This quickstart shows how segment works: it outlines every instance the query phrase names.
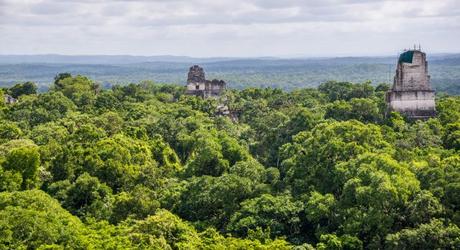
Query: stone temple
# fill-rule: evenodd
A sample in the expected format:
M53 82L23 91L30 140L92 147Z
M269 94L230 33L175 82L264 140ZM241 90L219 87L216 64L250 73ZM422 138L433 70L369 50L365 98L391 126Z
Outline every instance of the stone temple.
M205 75L203 68L197 65L193 65L195 66L190 67L188 75L187 84L187 89L186 93L190 95L200 96L204 98L220 96L226 88L226 83L222 80L218 80L214 79L213 81L206 80Z
M387 92L386 99L388 105L389 111L396 111L411 119L427 119L436 115L435 104L435 93L432 89L430 83L430 77L428 74L428 64L426 58L426 54L419 49L415 49L413 50L405 51L399 57L393 85L389 92Z

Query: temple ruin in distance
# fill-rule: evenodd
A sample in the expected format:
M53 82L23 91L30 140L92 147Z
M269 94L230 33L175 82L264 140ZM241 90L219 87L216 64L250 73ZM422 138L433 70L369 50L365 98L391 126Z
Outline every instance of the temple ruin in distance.
M392 88L387 92L386 99L389 111L396 111L410 119L427 119L436 115L435 102L435 93L430 84L430 76L428 73L428 64L425 53L421 51L420 46L418 49L414 47L413 49L406 51L399 56L394 82Z
M426 119L436 116L435 99L435 92L432 88L430 82L430 76L428 73L428 63L426 59L426 54L419 48L415 48L401 53L397 63L397 67L393 85L386 95L386 100L389 112L395 111L410 119ZM203 68L197 65L191 66L188 73L186 94L193 95L205 98L216 97L220 96L226 90L226 82L222 80L207 80Z
M190 95L200 96L204 98L220 96L225 89L226 89L226 85L225 81L215 79L211 81L210 80L206 80L205 73L202 67L197 65L193 65L195 66L190 67L188 75L187 84L187 89L186 93Z

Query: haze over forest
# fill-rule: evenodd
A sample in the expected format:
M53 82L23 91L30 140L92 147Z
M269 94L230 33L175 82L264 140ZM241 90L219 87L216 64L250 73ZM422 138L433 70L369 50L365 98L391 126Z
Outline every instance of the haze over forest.
M339 81L364 82L369 80L375 85L382 83L392 83L397 57L393 56L369 57L354 57L290 58L278 58L274 57L254 58L197 58L181 56L76 56L51 55L21 56L0 56L0 86L11 86L18 82L31 81L38 83L41 91L46 90L58 72L67 72L89 76L107 88L115 84L126 84L149 80L160 83L184 85L188 68L194 64L199 64L204 67L209 78L223 79L229 83L228 87L239 89L250 87L273 87L288 90L309 87L315 87L324 82L332 80ZM460 88L460 54L428 54L429 66L429 72L432 77L432 84L437 91L456 94Z

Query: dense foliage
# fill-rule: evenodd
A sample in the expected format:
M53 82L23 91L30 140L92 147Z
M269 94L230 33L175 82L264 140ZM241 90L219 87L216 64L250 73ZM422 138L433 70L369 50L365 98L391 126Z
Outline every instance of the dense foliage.
M284 249L460 249L460 97L440 95L437 100L438 117L424 121L407 121L398 113L385 114L384 94L388 85L373 86L368 83L327 82L314 89L302 89L290 92L274 89L249 88L244 90L229 90L219 99L204 99L184 95L184 88L147 82L118 86L106 91L86 77L59 74L50 92L37 94L30 82L3 90L19 98L16 104L2 104L0 130L0 249ZM230 116L221 115L216 107L224 102L232 112Z

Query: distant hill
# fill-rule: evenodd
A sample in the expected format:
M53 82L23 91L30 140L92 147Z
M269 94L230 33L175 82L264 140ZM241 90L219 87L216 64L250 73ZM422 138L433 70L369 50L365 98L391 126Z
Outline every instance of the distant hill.
M181 62L185 63L198 62L206 62L217 61L234 60L231 58L195 58L183 56L172 56L168 55L160 56L141 56L119 55L80 55L76 56L64 55L58 55L51 54L47 55L0 55L0 64L17 64L28 63L67 64L127 64L149 62Z
M248 58L224 57L201 58L182 56L163 55L157 56L142 56L120 55L69 55L45 54L43 55L0 55L0 64L75 64L129 64L155 62L197 63L222 62L227 61L231 62L238 61L238 62L245 61L257 61L261 60L266 62L271 61L301 61L315 63L321 62L326 63L393 63L395 56L369 57L339 57L335 58L331 57L317 58L284 58L270 57ZM460 59L460 54L434 54L429 57L430 60Z
M46 55L27 56L13 55L0 55L0 86L9 86L17 82L32 81L39 83L41 90L45 90L56 74L63 72L86 75L99 82L106 87L116 84L122 84L144 80L152 80L160 83L185 84L186 76L189 67L194 64L199 64L205 68L208 78L216 78L226 80L231 88L262 87L275 87L287 90L306 87L314 87L323 82L331 80L342 81L361 82L369 80L376 84L383 82L392 82L397 56L377 57L304 58L287 59L267 57L263 58L197 58L178 56L81 56ZM437 91L448 92L454 94L460 94L460 54L437 54L429 56L429 67L433 85Z

